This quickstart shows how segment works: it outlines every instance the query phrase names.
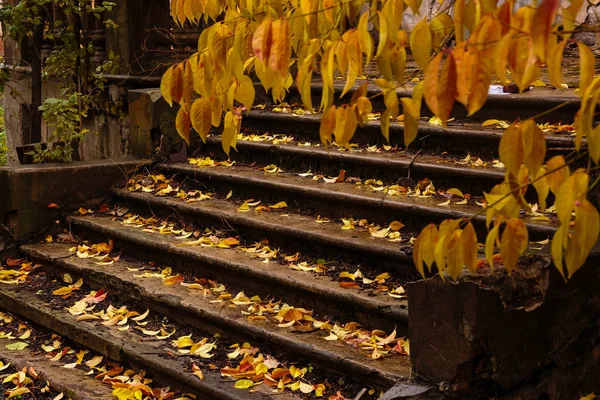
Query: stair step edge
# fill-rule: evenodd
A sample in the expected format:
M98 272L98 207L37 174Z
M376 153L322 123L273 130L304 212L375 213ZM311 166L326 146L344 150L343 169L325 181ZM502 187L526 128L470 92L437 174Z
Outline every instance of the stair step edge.
M38 246L24 246L20 250L30 257L80 274L101 285L113 285L116 280L122 287L107 287L108 290L127 290L126 296L136 293L145 304L157 303L177 314L181 313L186 320L207 321L208 325L228 332L242 334L243 337L250 337L281 348L285 348L297 355L306 357L319 364L342 373L347 373L362 380L369 381L377 385L388 384L408 378L397 370L393 372L384 371L385 367L393 370L396 366L392 359L374 361L358 350L325 341L317 335L306 334L299 336L288 330L279 328L270 329L249 321L236 310L229 309L219 304L210 304L189 293L183 286L164 286L160 280L145 280L143 285L128 272L118 273L122 268L111 266L98 266L86 259L75 259L61 258L60 254L52 255L52 251L40 250L58 248L48 244Z

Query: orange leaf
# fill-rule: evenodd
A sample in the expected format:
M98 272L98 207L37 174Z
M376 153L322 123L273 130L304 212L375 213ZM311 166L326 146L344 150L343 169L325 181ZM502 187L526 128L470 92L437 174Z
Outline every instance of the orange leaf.
M516 267L519 256L528 248L528 232L523 220L516 218L510 218L507 222L502 235L500 246L500 252L504 266L505 266L509 275L511 274L514 267Z
M272 40L273 40L272 31L272 18L265 18L257 28L254 33L252 41L253 54L267 66L269 62L269 56L271 52Z
M346 289L360 289L360 286L355 282L339 282L339 286Z
M559 0L544 0L535 11L532 19L531 30L531 35L536 54L539 58L541 62L545 62L546 58L548 43L550 39L551 31L560 2Z
M439 80L437 90L437 95L438 111L436 115L441 119L443 126L447 126L447 121L451 113L457 93L457 76L456 65L453 54L450 53L444 63Z
M470 116L477 112L484 104L487 99L490 85L492 80L492 58L481 50L474 55L470 65L472 68L472 78L468 104L469 117Z
M206 143L206 140L211 127L212 115L211 103L209 99L201 98L194 101L191 110L191 122L195 131L198 133L204 143Z
M170 92L172 100L180 104L182 99L184 88L184 77L183 64L179 64L175 66L172 72L170 87Z
M173 71L175 68L175 66L171 66L163 75L161 81L160 90L164 100L172 107L173 102L171 92L171 86Z
M324 146L328 147L332 142L332 135L335 129L336 125L336 106L332 104L323 114L321 119L320 128L320 135L321 141Z
M272 41L271 50L269 54L269 65L272 70L283 76L287 74L291 56L291 33L288 20L286 19L278 19L280 20L273 21L271 25L272 29Z
M431 60L425 71L424 84L424 92L423 94L428 107L434 115L438 115L439 108L438 103L437 91L439 78L438 77L439 67L440 67L443 54L441 52Z
M190 119L190 115L185 111L183 107L181 107L178 112L176 118L176 128L178 133L180 137L184 139L189 146L190 142L190 136L189 138L190 130L190 126L191 124Z

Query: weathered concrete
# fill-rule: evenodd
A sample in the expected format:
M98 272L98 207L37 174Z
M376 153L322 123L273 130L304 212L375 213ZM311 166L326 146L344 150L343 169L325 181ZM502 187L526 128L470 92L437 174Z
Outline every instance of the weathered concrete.
M224 251L220 248L179 246L180 241L165 235L150 235L106 218L70 217L71 226L76 233L85 232L89 238L94 233L104 238L111 238L115 240L118 247L127 250L135 249L136 257L145 261L163 262L174 268L210 279L214 279L234 287L243 287L246 291L255 293L263 297L275 296L297 306L312 309L317 309L324 314L342 316L340 310L343 310L343 317L363 324L389 330L396 326L400 335L407 330L405 323L407 314L401 303L387 297L375 297L340 288L338 283L325 276L315 276L298 271L274 262L267 264L238 251Z
M204 371L205 380L201 380L188 371L182 358L170 356L162 347L163 343L155 341L143 341L142 337L131 332L121 332L113 328L103 326L98 323L77 322L75 317L64 310L53 310L33 294L23 290L19 291L0 284L0 307L68 338L79 344L118 362L127 362L150 373L158 383L170 386L184 392L196 394L198 399L211 400L233 400L248 399L267 400L272 399L299 400L294 394L250 393L240 391L221 378L219 373L214 371Z
M368 187L363 186L356 188L352 185L328 185L292 174L269 174L257 169L240 166L209 168L201 168L188 164L177 165L161 164L161 170L166 173L186 175L210 188L224 191L235 190L236 195L273 202L286 201L289 205L293 204L316 215L324 215L347 218L359 216L371 222L384 223L396 220L402 221L407 230L419 230L429 223L434 222L438 223L448 218L457 219L477 215L482 208L474 204L454 205L450 208L439 206L440 200L433 197L425 198L417 198L405 196L389 196L384 192L374 192ZM537 235L543 239L555 232L556 225L542 221L534 221L524 218L531 236ZM473 219L476 228L481 232L487 232L485 215L479 215Z
M193 325L208 331L223 330L231 336L246 340L251 339L255 342L262 342L276 349L286 349L282 353L308 358L311 362L341 373L350 375L356 379L387 389L397 381L409 379L410 369L406 357L390 358L374 360L356 349L337 341L325 341L322 334L318 332L306 332L300 336L292 330L278 328L275 323L252 322L237 309L232 309L224 303L213 303L180 285L164 285L160 279L140 280L127 270L127 263L123 261L114 266L100 266L89 260L74 258L63 258L68 252L68 245L47 245L24 247L25 254L49 265L56 265L79 276L85 276L88 282L94 282L109 291L121 293L146 305L150 308L179 322Z
M137 89L128 91L130 130L131 153L137 156L146 157L150 155L154 148L152 131L156 130L160 131L161 125L166 124L170 121L174 121L176 113L176 109L170 107L162 97L159 90L155 89Z
M439 277L413 283L407 286L410 305L409 334L411 341L411 356L415 373L436 384L441 384L455 397L467 396L478 387L485 387L492 394L510 394L509 398L528 398L571 399L598 389L600 377L600 298L597 288L600 282L600 271L597 267L597 257L593 256L588 262L567 284L552 266L533 263L524 267L510 278L497 271L490 279L479 277L471 278L465 273L461 282L457 284L442 281Z
M73 400L113 400L112 387L92 377L86 375L85 371L76 368L70 369L62 368L64 363L50 361L48 357L44 354L35 354L28 349L21 351L7 350L5 346L15 342L7 339L0 339L0 358L5 364L9 363L18 370L33 368L37 372L41 379L48 381L51 388L60 393L64 393L64 399L69 398Z
M0 168L0 189L3 193L0 197L0 220L3 230L16 240L24 240L42 232L44 228L53 224L61 212L76 209L80 207L93 207L108 195L110 188L114 185L126 181L131 174L141 167L149 165L149 161L133 159L113 161L78 162L70 164L45 164ZM55 204L60 208L48 208L51 203Z

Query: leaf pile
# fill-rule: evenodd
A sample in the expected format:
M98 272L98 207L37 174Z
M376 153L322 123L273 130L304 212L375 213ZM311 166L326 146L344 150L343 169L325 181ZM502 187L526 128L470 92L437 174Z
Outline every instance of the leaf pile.
M2 266L0 269L0 283L12 285L17 285L25 282L30 274L37 266L34 266L33 263L24 259L11 259L9 258L6 262L6 266Z
M163 174L149 174L147 175L139 174L129 180L127 184L127 189L131 192L138 192L151 193L159 197L168 196L176 197L189 203L208 200L212 200L214 198L214 194L209 192L203 192L199 190L191 190L187 191L180 188L179 184L170 179L166 178Z

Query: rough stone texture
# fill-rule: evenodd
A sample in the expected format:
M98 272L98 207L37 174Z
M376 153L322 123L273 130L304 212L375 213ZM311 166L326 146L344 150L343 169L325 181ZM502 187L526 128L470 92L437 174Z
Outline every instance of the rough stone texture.
M55 391L64 393L64 399L69 398L75 400L109 400L114 399L111 386L91 377L85 375L85 371L78 369L67 369L63 368L64 363L50 361L49 358L41 354L34 354L28 350L20 351L14 351L8 350L4 347L12 342L9 339L0 339L0 358L5 364L9 363L18 370L25 368L33 368L44 380L48 381L50 385Z
M58 164L47 164L32 166L4 167L0 169L0 187L2 191L0 198L0 220L4 233L8 232L15 240L22 240L40 233L46 227L54 223L61 211L65 211L82 207L91 207L107 196L111 187L125 180L140 166L148 165L148 161L137 160L79 162L66 165ZM48 209L49 203L56 203L61 209Z
M205 380L201 380L190 373L188 365L183 359L171 356L164 350L162 341L144 341L142 337L132 332L121 332L113 328L100 325L78 322L75 317L64 310L53 310L43 301L30 292L0 286L0 306L6 310L45 327L117 362L127 362L134 367L148 371L160 385L168 386L186 393L195 393L197 399L208 400L236 400L245 399L268 400L300 400L294 393L274 394L268 389L258 387L258 393L242 392L220 376L220 372L204 371Z
M174 120L176 114L176 110L170 107L162 97L158 89L139 89L135 90L130 90L128 94L130 125L130 141L132 154L138 156L149 156L153 149L153 145L152 130L161 130L161 125L166 124Z
M101 159L116 159L128 154L128 136L123 134L125 119L103 113L90 113L83 123L83 128L90 130L80 144L78 150L82 161ZM5 113L5 126L7 137L7 146L9 150L8 165L20 165L15 148L23 146L22 123L30 117L23 105L31 103L30 78L28 70L18 66L10 71L11 79L8 86L12 90L6 90L3 97L3 101ZM61 83L50 81L43 84L43 98L60 97L60 92L63 88ZM42 122L42 142L46 142L53 129ZM116 88L117 94L112 100L119 101L119 85L110 85Z
M498 282L493 286L472 282L453 284L435 278L410 284L407 289L410 304L409 333L411 340L411 356L415 373L434 383L446 385L450 393L457 397L465 396L482 384L507 398L531 398L572 399L598 389L597 383L600 377L600 297L597 292L600 275L597 256L592 256L586 265L566 284L554 268L540 270L540 287L543 297L531 295L536 304L524 304L524 308L517 307L518 301L506 302L499 293ZM525 290L523 299L528 301L530 293Z

